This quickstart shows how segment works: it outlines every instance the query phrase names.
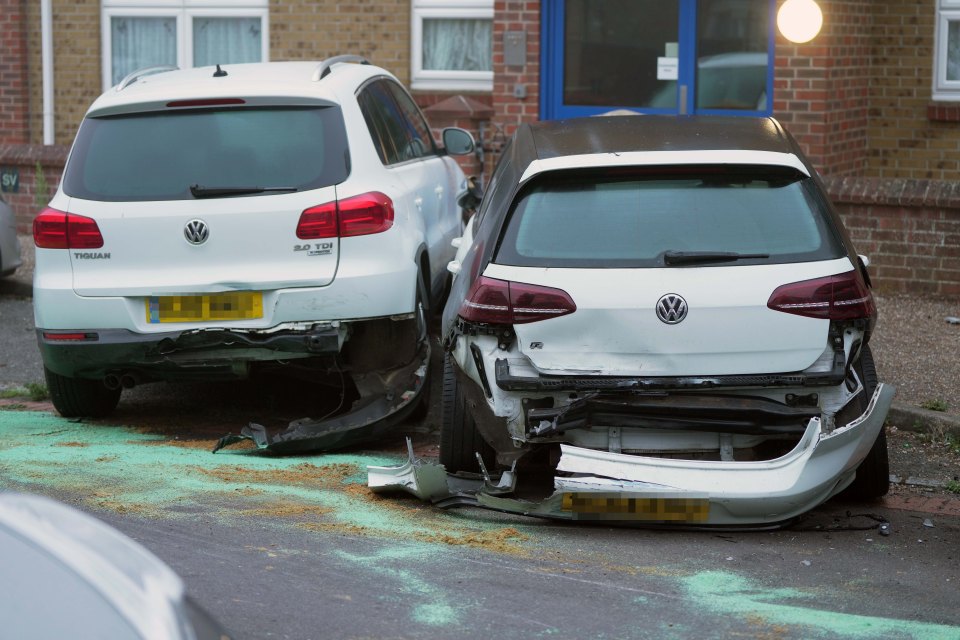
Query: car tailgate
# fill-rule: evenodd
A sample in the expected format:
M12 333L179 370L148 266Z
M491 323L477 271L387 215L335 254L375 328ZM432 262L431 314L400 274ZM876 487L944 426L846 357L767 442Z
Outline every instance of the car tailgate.
M217 292L235 290L270 290L282 288L327 285L334 279L337 270L339 243L337 238L305 241L297 238L296 229L300 215L305 208L336 200L335 187L328 187L303 193L218 199L129 202L97 202L72 198L69 205L70 212L95 219L103 237L103 247L96 249L70 250L74 291L81 296L139 296ZM190 243L185 232L191 221L202 221L208 232L207 238L199 244Z
M521 351L542 374L658 376L738 375L801 371L814 363L826 348L829 320L808 318L775 311L766 306L769 296L779 285L850 271L850 260L844 259L805 263L748 266L641 269L550 269L489 264L484 276L563 289L572 297L578 309L570 315L514 326ZM689 309L684 320L668 325L657 316L657 302L668 293L683 296Z

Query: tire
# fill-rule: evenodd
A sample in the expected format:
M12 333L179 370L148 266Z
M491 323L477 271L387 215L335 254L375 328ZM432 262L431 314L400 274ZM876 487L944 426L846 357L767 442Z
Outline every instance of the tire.
M101 381L67 377L54 373L45 367L44 370L47 387L53 404L57 411L64 417L86 417L95 418L104 417L112 413L118 404L122 389L109 390Z
M495 451L484 439L477 429L474 417L469 412L460 383L454 372L454 366L449 354L444 354L443 388L441 403L441 422L439 459L449 473L466 472L479 473L481 470L475 454L479 452L488 470L493 470L496 459Z
M845 499L858 500L872 500L880 498L889 492L889 463L886 434L884 425L866 457L857 469L855 479L840 495ZM863 391L848 406L857 410L857 415L848 418L853 419L865 411L878 384L878 379L872 354L868 346L863 345L858 362L854 366L863 386Z

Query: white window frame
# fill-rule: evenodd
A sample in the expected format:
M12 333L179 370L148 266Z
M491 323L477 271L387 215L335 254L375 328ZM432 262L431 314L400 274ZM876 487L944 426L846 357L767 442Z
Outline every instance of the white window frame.
M111 21L113 17L175 17L177 33L177 66L181 68L193 67L193 19L200 17L228 17L261 18L261 61L269 61L269 17L268 0L151 0L138 2L134 0L102 0L101 25L102 51L101 55L103 92L112 87L112 36Z
M960 101L960 80L947 80L948 56L948 31L950 22L960 22L960 0L939 0L935 33L934 62L933 68L934 72L932 96L934 100L951 101Z
M423 69L423 23L425 19L447 18L452 19L490 19L492 24L494 16L493 0L462 0L458 2L447 0L413 0L411 11L411 88L417 90L440 91L493 91L493 71L444 71ZM491 39L495 36L491 27ZM491 40L491 52L494 45Z

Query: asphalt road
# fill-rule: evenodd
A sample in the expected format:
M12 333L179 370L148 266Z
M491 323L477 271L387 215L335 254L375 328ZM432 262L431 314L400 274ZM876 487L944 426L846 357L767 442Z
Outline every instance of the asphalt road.
M52 495L100 517L144 544L178 571L197 600L241 638L821 638L960 638L960 513L919 513L877 505L828 503L790 529L768 532L669 531L558 524L470 509L442 511L408 498L375 497L365 487L365 465L399 463L404 457L403 435L413 435L418 456L436 455L439 390L434 379L433 407L424 421L406 423L372 449L290 458L263 457L238 448L209 454L214 439L253 420L274 427L321 410L333 401L309 385L280 380L204 385L148 385L126 393L114 419L80 424L56 417L45 403L17 402L0 406L0 487ZM27 302L0 292L0 386L42 380ZM893 534L880 537L874 520L863 513L889 519Z

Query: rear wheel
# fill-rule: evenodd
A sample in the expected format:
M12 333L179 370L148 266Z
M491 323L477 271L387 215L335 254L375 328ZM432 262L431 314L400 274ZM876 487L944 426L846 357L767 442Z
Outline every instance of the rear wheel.
M857 469L855 479L840 495L845 498L859 500L880 498L889 492L889 464L886 435L884 426L866 457ZM853 419L865 412L878 384L878 379L873 358L869 346L864 345L858 361L854 366L863 386L861 393L853 399L846 409L852 409L857 413L848 418Z
M121 394L121 389L108 389L102 382L95 380L73 378L56 374L45 367L44 370L47 387L53 404L57 411L64 417L90 417L94 418L107 416L116 408Z
M479 473L480 467L475 455L478 451L488 469L492 469L496 459L495 451L484 439L477 429L474 417L470 414L461 386L453 368L454 366L449 354L444 354L443 385L441 411L441 426L439 459L449 473L455 473L459 471Z

